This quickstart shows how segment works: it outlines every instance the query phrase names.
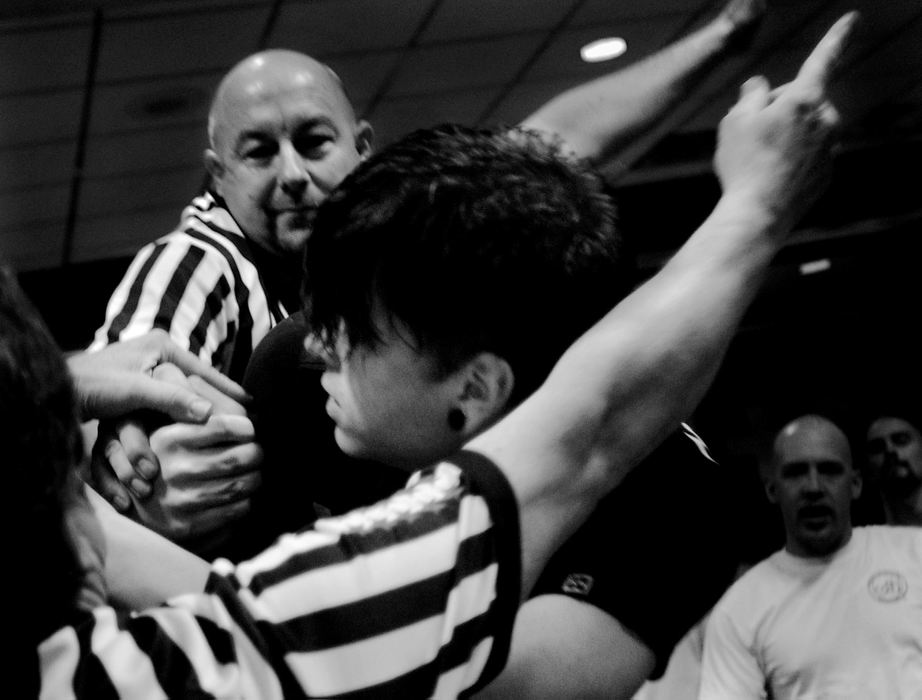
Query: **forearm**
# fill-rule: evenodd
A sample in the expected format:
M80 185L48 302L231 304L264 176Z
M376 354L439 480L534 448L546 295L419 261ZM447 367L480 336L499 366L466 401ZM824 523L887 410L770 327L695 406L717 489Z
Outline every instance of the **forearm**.
M577 156L600 162L616 159L620 151L653 131L692 91L711 70L741 43L735 39L750 27L761 14L761 3L747 0L743 4L759 6L749 10L753 15L741 22L725 11L697 31L657 52L624 68L573 88L559 95L524 120L522 125L561 137L566 150L571 151Z
M141 525L119 514L100 496L90 489L87 490L105 535L107 551L105 576L111 600L115 605L130 609L142 609L163 603L166 599L183 593L203 591L210 569L206 562Z

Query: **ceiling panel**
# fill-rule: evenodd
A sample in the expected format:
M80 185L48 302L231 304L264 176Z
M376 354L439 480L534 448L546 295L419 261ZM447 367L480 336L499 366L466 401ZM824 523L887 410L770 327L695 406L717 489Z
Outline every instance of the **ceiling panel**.
M543 37L539 33L505 38L419 47L409 52L395 75L390 91L392 95L435 94L446 93L453 90L504 84L513 78L540 46Z
M691 19L712 8L714 14L723 3L715 0L641 0L630 2L611 2L611 0L585 0L573 18L574 25L610 22L614 19L626 19L651 18L665 15L684 14Z
M248 53L258 48L261 32L269 16L267 6L261 6L254 9L230 7L221 11L196 12L130 17L106 22L102 32L96 79L102 83L140 77L183 74L228 67Z
M378 94L387 79L395 68L401 55L399 51L379 51L362 54L356 54L333 56L328 59L327 63L340 77L357 111L361 114L369 100Z
M116 211L125 212L170 206L175 210L175 221L179 221L179 213L203 184L203 169L199 164L186 168L163 172L145 172L102 179L86 179L81 187L79 209L81 216L92 218L103 217ZM136 231L135 235L149 241L166 233L165 229L161 230Z
M70 184L32 187L13 191L0 192L0 209L3 213L3 227L0 231L39 229L47 225L54 225L65 219L68 211L70 198Z
M216 71L203 74L173 78L145 79L133 82L101 85L94 90L89 128L91 135L103 135L114 132L144 129L151 129L195 123L203 126L206 122L212 92L224 71Z
M40 226L6 231L0 231L0 256L18 271L23 271L54 267L62 262L62 253L65 235L64 228L57 222Z
M450 121L470 124L475 123L488 105L492 103L500 92L499 88L487 88L461 92L457 91L444 95L430 95L397 97L381 101L368 117L374 128L378 145L382 146L412 130Z
M14 25L0 24L0 94L19 92L33 93L45 90L83 86L85 79L90 52L91 24L88 19L84 22L60 26L56 23L21 29Z
M207 138L201 124L102 136L92 139L87 146L84 172L89 177L112 176L189 167L202 162L202 152L207 146Z
M79 128L79 116L82 108L84 93L82 89L74 88L69 90L23 95L11 95L0 97L0 148L7 146L46 142L59 139L76 139Z
M45 185L51 183L65 183L71 180L77 145L75 140L63 140L48 143L0 149L0 191L4 191ZM0 210L0 222L4 213Z
M411 2L382 2L378 0L316 0L312 2L289 0L282 3L267 44L271 47L292 48L320 57L344 53L354 53L401 47L411 39L427 15L436 0L415 0Z
M420 37L421 43L435 43L465 39L473 39L551 29L555 27L566 18L572 8L579 5L578 0L507 0L503 2L492 0L446 0L441 3Z

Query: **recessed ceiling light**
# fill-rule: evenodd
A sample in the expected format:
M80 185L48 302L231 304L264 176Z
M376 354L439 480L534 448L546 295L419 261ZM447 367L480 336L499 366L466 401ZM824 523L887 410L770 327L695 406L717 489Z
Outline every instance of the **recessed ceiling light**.
M605 61L615 58L625 53L627 47L626 42L623 38L617 37L609 37L593 41L583 46L580 50L581 57L584 61L589 63Z
M831 261L827 258L824 258L801 264L799 268L801 275L807 275L814 274L828 270L831 268Z

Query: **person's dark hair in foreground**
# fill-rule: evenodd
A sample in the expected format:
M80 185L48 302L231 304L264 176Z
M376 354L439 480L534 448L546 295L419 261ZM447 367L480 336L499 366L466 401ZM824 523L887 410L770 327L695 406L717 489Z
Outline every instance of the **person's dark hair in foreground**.
M414 133L391 146L352 173L319 214L315 226L320 232L307 242L305 296L311 328L328 340L337 336L341 320L351 346L375 346L378 339L373 317L375 303L411 330L416 348L436 355L441 373L448 374L477 352L491 351L506 359L515 370L512 406L533 391L572 342L629 291L634 279L616 223L614 205L600 176L587 165L563 159L557 149L539 136L520 129L477 130L454 124Z
M82 572L66 532L65 515L68 504L80 496L75 468L83 458L83 443L68 369L48 329L20 288L11 270L0 264L0 441L5 449L6 487L15 497L8 498L4 510L9 514L9 535L5 546L7 561L14 563L16 574L6 576L17 639L7 668L14 674L26 674L27 685L10 686L34 688L38 678L33 648L40 640L68 621L82 582Z

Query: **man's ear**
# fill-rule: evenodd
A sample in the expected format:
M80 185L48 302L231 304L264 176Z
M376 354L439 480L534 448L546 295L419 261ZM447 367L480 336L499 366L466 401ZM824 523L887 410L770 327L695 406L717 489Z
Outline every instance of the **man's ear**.
M508 411L514 384L514 375L508 361L493 353L483 351L467 362L462 369L462 377L463 383L458 401L466 419L465 432L471 435L478 433L497 420Z
M356 149L363 161L367 159L372 154L374 145L374 132L372 126L366 120L359 120L356 125L355 136L355 143Z
M770 478L765 478L763 481L763 486L766 496L768 500L771 504L777 504L776 486L775 481Z
M203 157L205 168L211 178L212 186L217 194L223 197L221 185L224 172L224 167L222 161L212 148L207 148L204 152Z
M853 468L852 470L851 488L852 500L857 500L861 494L863 486L863 482L862 475L859 469Z

